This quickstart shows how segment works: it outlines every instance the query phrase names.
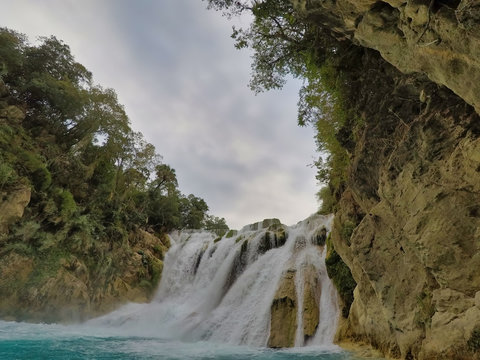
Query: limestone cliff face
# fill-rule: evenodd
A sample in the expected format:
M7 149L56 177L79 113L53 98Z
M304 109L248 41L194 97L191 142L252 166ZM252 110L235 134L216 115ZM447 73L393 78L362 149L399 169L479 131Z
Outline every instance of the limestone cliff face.
M471 122L479 120L476 114L460 114L458 107L418 117L414 122L397 130L395 147L388 157L377 159L383 164L379 170L378 201L365 202L362 198L364 194L353 180L343 195L335 222L333 237L335 247L350 268L357 283L348 322L340 336L367 340L391 356L403 358L437 359L442 358L471 358L469 342L480 324L480 309L474 302L480 287L479 266L480 218L479 214L480 196L480 140L478 132L472 131ZM344 224L355 220L359 223L350 237L342 237ZM356 155L359 159L368 155L358 147Z
M349 39L355 44L378 51L382 58L376 58L376 52L368 50L359 65L365 73L371 71L371 78L362 78L362 92L353 96L371 98L360 104L365 125L348 147L351 162L348 181L341 197L332 233L332 239L335 249L351 270L357 285L348 317L338 331L337 340L367 341L391 357L406 359L479 359L480 343L480 185L480 45L480 3L476 1L388 1L354 0L320 1L297 1L306 18L317 24L329 27L340 37Z
M434 82L448 87L480 112L480 3L476 0L447 1L427 0L387 0L383 1L371 0L296 0L297 7L302 9L304 16L314 22L324 24L340 34L344 35L359 45L378 50L386 60L405 73L417 72L425 74Z

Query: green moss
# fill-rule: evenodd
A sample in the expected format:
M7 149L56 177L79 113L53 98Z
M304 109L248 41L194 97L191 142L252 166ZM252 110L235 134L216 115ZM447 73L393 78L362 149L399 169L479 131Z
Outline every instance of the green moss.
M150 276L151 274L151 281L154 288L157 286L160 280L162 271L163 269L163 262L160 260L156 258L151 258L148 265Z
M276 218L271 218L273 219L264 219L262 222L262 228L270 228L270 227L274 228L277 226L281 225L281 224L280 220Z
M248 240L246 240L242 243L240 252L241 254L242 255L247 252L248 248Z
M231 238L237 234L238 233L237 230L229 230L225 236L225 238Z
M141 280L139 284L137 285L141 288L146 289L150 291L152 290L152 283L148 280L145 279Z
M237 237L235 241L235 243L237 243L243 240L245 238L243 237L245 236L241 235Z
M479 352L480 350L480 326L477 325L472 332L472 333L468 341L467 340L467 345L470 351L475 352Z
M281 229L275 232L274 233L274 239L275 245L276 247L280 247L284 245L286 241L287 237L287 235L285 229L281 228Z
M328 248L328 254L325 261L328 275L332 280L343 302L342 315L343 317L347 318L353 301L353 292L356 286L356 283L352 276L351 271L331 245L332 245L330 235L329 236L326 241Z
M342 224L341 231L341 236L344 241L348 244L350 245L351 242L350 241L351 236L356 226L354 223L348 220Z
M433 316L436 310L433 304L432 300L432 296L430 292L422 291L417 297L417 306L419 310L415 315L414 319L417 325L424 328L430 327Z
M264 253L272 248L271 239L271 233L268 231L266 231L264 235L260 241L259 242L259 247L258 249L259 253L263 254Z
M35 257L34 264L35 271L32 271L28 279L25 287L39 287L43 285L48 279L56 276L58 272L62 265L62 260L71 258L69 257L71 256L62 249L58 247L54 247L49 251L45 253L39 255Z

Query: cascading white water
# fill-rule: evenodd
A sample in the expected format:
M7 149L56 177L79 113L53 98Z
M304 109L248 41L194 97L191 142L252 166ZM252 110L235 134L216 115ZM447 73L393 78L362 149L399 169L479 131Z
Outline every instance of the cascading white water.
M287 227L271 221L246 226L233 237L224 236L219 242L214 233L202 231L189 231L176 232L170 235L172 245L166 256L161 282L154 300L148 304L130 304L108 315L90 321L87 325L115 328L119 333L128 328L128 334L159 337L170 339L194 340L207 340L240 345L267 346L271 324L270 320L272 303L282 278L287 271L295 272L295 290L297 302L297 326L294 346L331 344L337 324L338 312L337 296L325 268L325 248L314 244L319 229L324 226L329 231L332 217L314 215L294 226ZM303 331L304 274L307 268L313 268L320 282L319 321L315 335L306 340ZM286 239L277 236L276 230L286 231Z

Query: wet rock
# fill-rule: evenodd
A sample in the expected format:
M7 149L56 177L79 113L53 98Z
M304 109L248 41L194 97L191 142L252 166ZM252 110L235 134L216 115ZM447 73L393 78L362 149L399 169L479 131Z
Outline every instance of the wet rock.
M304 340L306 341L315 335L319 322L320 305L321 287L320 280L316 269L311 265L304 270L304 287L303 310L303 326Z
M295 344L295 337L297 325L297 303L295 289L295 270L288 270L283 276L281 280L280 285L276 293L271 306L271 317L270 336L268 340L268 346L272 348L293 347Z

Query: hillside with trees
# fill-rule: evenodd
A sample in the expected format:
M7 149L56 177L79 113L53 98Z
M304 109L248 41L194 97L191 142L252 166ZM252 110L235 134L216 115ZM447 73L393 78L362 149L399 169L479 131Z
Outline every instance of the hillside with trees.
M169 245L166 233L175 229L191 229L208 228L223 232L229 229L224 219L209 215L207 202L194 195L183 195L179 189L174 168L162 162L153 145L147 142L141 133L134 131L127 116L114 91L95 84L89 71L75 60L68 46L54 37L41 38L36 45L30 44L25 36L3 27L0 31L0 291L0 316L5 318L48 320L83 318L106 311L127 300L148 301L161 276L164 255Z

